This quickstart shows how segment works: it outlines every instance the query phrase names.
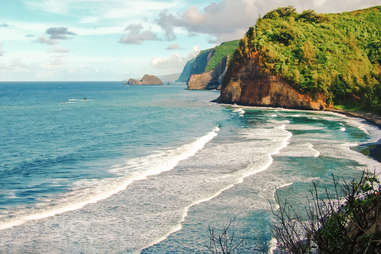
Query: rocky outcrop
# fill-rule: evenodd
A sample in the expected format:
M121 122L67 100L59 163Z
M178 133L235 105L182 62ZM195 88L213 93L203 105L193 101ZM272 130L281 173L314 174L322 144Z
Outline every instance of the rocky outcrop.
M194 74L192 75L187 83L187 86L189 90L205 90L218 89L226 72L228 65L228 58L226 57L218 64L217 64L215 68L211 71L200 74Z
M127 82L127 84L132 85L140 85L140 81L135 79L129 79Z
M326 98L321 94L312 95L308 94L303 94L294 88L293 88L291 84L278 76L267 73L260 68L258 55L244 64L240 63L232 63L224 79L221 90L221 96L215 101L222 103L235 103L243 105L281 107L297 109L304 109L321 110L326 108Z
M135 79L129 79L127 83L127 84L132 85L163 85L163 82L157 77L153 75L151 75L145 74L141 80L140 81Z
M141 81L141 84L144 85L163 85L163 82L157 77L153 75L149 75L148 74L144 75Z

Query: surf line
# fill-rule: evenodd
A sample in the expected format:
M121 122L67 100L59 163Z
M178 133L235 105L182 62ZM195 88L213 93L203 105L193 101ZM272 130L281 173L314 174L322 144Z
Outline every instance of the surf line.
M182 146L179 148L184 148L183 152L174 156L174 158L171 158L171 163L166 163L167 167L164 167L159 170L151 170L142 173L138 173L119 179L119 185L112 184L112 188L105 192L101 193L80 201L57 207L32 214L20 216L19 218L15 218L8 221L0 222L0 230L2 230L21 225L29 221L38 220L58 215L64 213L81 209L82 208L89 204L93 204L106 199L126 189L131 183L142 180L147 179L149 176L158 175L164 172L172 170L174 168L182 161L192 157L205 147L205 145L214 139L218 134L221 129L217 126L212 131L190 143Z
M242 171L246 172L236 179L235 182L223 188L214 194L206 198L201 199L196 201L185 207L178 223L174 226L164 235L156 240L132 253L137 254L142 252L143 250L155 245L167 239L171 235L181 230L185 221L185 220L188 215L189 211L192 207L211 200L219 196L224 192L230 189L239 184L243 183L244 179L248 177L256 174L266 170L270 167L273 162L273 156L280 153L280 151L288 146L290 142L291 136L292 138L292 133L286 130L286 126L283 124L278 128L287 132L285 139L281 142L280 146L272 152L267 155L269 160L265 165L260 168L255 170L250 170L255 165L250 165Z

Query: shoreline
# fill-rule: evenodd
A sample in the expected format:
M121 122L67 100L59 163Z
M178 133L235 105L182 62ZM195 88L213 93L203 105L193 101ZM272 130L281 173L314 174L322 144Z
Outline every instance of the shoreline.
M362 112L352 112L343 110L333 109L328 109L323 111L338 113L351 117L354 117L361 118L368 121L374 125L376 125L380 130L381 128L381 116L375 115L377 114ZM381 137L380 138L381 140Z
M242 107L251 107L264 108L277 109L277 108L289 110L297 110L315 112L329 112L341 114L349 117L360 118L367 121L370 124L377 126L377 128L381 129L381 116L372 113L358 112L351 112L343 110L333 109L317 110L301 109L285 108L281 107L263 106L253 106L249 105L233 104L216 102L216 100L211 101L213 102L222 105L230 106L235 107L235 106ZM370 143L363 144L357 147L361 147L364 148L358 151L363 154L381 163L381 136L378 141Z
M332 109L333 110L328 110L326 111L342 114L346 116L360 118L365 120L381 129L381 116L372 113L358 112L351 112L342 110L338 110ZM381 136L378 141L361 145L357 147L361 148L362 147L363 148L358 151L365 155L379 162L381 162Z

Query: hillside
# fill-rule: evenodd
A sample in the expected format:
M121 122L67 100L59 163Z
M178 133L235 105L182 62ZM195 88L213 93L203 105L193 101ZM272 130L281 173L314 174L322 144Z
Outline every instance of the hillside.
M186 82L189 89L215 89L219 85L222 80L221 74L224 74L225 68L227 66L228 60L232 55L238 46L238 40L233 41L225 42L213 48L201 51L196 58L189 60L186 64L178 80L176 81L182 82ZM189 87L189 82L191 79L191 84ZM194 75L193 79L190 78Z
M340 104L376 112L381 112L381 6L367 9L337 14L317 14L313 11L309 10L299 14L292 7L280 8L270 12L257 21L257 24L249 29L244 38L240 40L238 48L235 52L222 86L222 92L218 102L233 102L254 105L280 106L298 108L320 109ZM257 87L261 83L266 85L266 91ZM249 97L260 92L262 97L255 98ZM306 100L300 104L299 99ZM291 87L284 91L285 86Z

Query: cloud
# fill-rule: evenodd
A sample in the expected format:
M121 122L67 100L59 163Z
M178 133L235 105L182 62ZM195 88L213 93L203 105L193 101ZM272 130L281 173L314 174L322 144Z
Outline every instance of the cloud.
M180 49L180 46L176 43L172 44L170 44L167 48L167 50L173 50Z
M76 34L70 31L65 27L51 27L46 30L46 34L48 34L51 40L65 40L71 38L70 36L72 36L76 35Z
M99 20L106 19L110 20L113 19L126 19L126 17L133 18L146 16L150 16L154 12L158 12L165 9L172 9L178 4L178 0L163 1L153 0L106 0L108 1L102 0L25 0L24 4L29 8L40 11L57 14L64 15L70 14L72 16L78 16L83 19L82 13L85 13L90 16L95 17ZM88 23L82 21L94 21L91 17L89 20L85 18L79 22L82 23Z
M150 41L159 40L157 36L152 31L148 30L142 30L144 29L142 25L138 24L132 24L125 28L125 31L128 33L121 37L119 42L121 43L128 44L140 44L145 41L152 40Z
M171 55L167 57L156 57L151 60L151 64L154 68L159 70L163 73L177 73L181 72L183 67L186 63L189 60L193 58L198 55L200 51L200 47L196 45L197 46L194 46L191 52L186 56L185 57L181 55L176 53Z
M159 26L165 31L167 39L170 40L174 40L176 37L174 30L175 27L177 26L181 26L182 24L181 20L173 15L168 13L167 11L163 11L159 14L159 18L156 21Z
M9 27L9 25L5 23L1 23L3 24L0 24L0 28L5 28Z
M64 40L72 38L71 36L77 35L76 34L70 31L65 27L51 27L46 30L46 34L48 35L48 38L44 36L40 36L36 41L42 44L51 45L57 45L59 40Z
M184 66L184 65L186 62L186 58L178 54L172 54L171 56L167 57L157 57L153 58L151 62L153 67L157 69L169 71L167 72L175 72L179 70L178 66Z
M87 17L81 18L79 22L82 24L90 24L98 22L99 19L96 17L95 17L89 16L91 17Z
M40 37L36 40L39 43L49 45L56 45L57 43L57 41L55 40L53 40L42 36Z
M257 18L271 10L278 7L291 5L296 7L300 11L307 9L313 9L319 12L333 12L346 11L369 7L375 5L375 0L351 0L353 1L341 0L332 1L324 0L313 0L309 1L301 0L291 0L284 3L278 0L255 1L253 0L223 0L218 2L214 2L202 9L192 6L187 9L183 12L175 15L166 10L161 12L155 22L163 29L166 34L168 40L176 39L175 28L180 27L186 29L190 34L194 33L211 35L219 42L241 38L248 28L256 23Z
M69 50L61 47L58 47L54 48L51 52L51 53L66 54L70 52Z

